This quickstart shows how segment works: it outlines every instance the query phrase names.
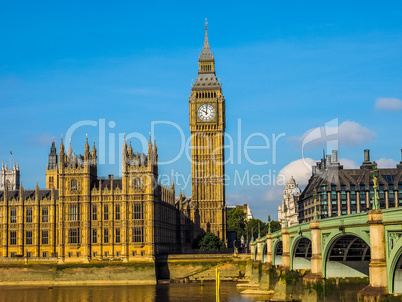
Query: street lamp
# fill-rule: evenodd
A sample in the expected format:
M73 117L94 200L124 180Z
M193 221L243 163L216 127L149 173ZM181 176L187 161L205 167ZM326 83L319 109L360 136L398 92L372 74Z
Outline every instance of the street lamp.
M376 210L380 209L378 194L377 190L378 186L378 181L379 171L377 168L377 164L374 159L372 166L371 167L370 175L373 182L374 195L373 198L373 205L372 209Z

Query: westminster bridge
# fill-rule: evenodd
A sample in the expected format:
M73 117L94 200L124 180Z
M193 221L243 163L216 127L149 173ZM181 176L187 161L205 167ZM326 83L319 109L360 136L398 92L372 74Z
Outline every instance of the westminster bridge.
M367 212L312 221L283 228L279 231L258 238L251 243L251 259L290 270L303 269L312 270L309 274L304 277L307 281L315 282L324 278L349 277L369 277L370 285L361 291L361 295L374 295L390 293L402 294L402 207L383 210L372 210Z

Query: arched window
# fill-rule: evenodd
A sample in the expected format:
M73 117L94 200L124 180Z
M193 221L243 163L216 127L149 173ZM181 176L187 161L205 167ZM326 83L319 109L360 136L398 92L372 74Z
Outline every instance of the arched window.
M71 189L73 190L77 190L77 180L73 179L72 181L71 179Z
M141 179L139 178L135 178L134 181L134 186L135 190L137 190L141 189Z
M7 178L6 185L8 190L12 190L12 185L10 180L8 179Z

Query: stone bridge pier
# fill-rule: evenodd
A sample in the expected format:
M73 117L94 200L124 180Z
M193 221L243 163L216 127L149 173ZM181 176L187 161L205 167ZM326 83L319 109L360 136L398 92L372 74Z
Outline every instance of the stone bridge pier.
M312 251L311 264L311 272L304 277L304 281L308 282L321 280L323 278L322 265L322 248L321 235L320 224L319 220L312 220L310 223Z
M368 212L368 223L370 227L371 260L369 266L369 276L370 284L358 293L358 295L364 297L364 301L374 301L376 296L377 297L388 293L387 267L386 260L385 237L385 230L383 222L383 217L382 210L372 210Z
M288 270L291 268L290 263L290 240L289 231L287 227L283 227L281 231L282 231L282 242L283 246L282 263L282 268Z

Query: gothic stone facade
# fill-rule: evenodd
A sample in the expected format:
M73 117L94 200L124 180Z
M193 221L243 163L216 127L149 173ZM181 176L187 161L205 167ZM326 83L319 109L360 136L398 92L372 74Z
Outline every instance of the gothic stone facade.
M290 181L285 187L283 194L283 197L281 206L278 206L278 220L281 224L282 227L285 227L285 221L287 221L289 226L294 225L299 223L298 218L297 204L301 191L292 175Z
M8 190L0 191L1 237L0 257L10 257L21 255L32 257L57 257L62 261L83 261L100 258L119 258L126 260L141 258L149 258L158 253L179 252L181 245L179 220L181 214L175 203L175 191L173 183L167 188L158 184L157 146L149 141L147 154L134 154L131 146L124 141L122 159L123 157L122 177L116 180L112 175L107 179L97 178L97 151L94 145L91 151L88 142L86 142L84 155L77 156L72 152L71 145L66 155L62 141L58 157L55 153L53 144L49 158L49 164L47 168L47 190L40 190L38 186L33 190L24 190L22 186L17 190ZM59 160L58 165L52 165L55 161Z

